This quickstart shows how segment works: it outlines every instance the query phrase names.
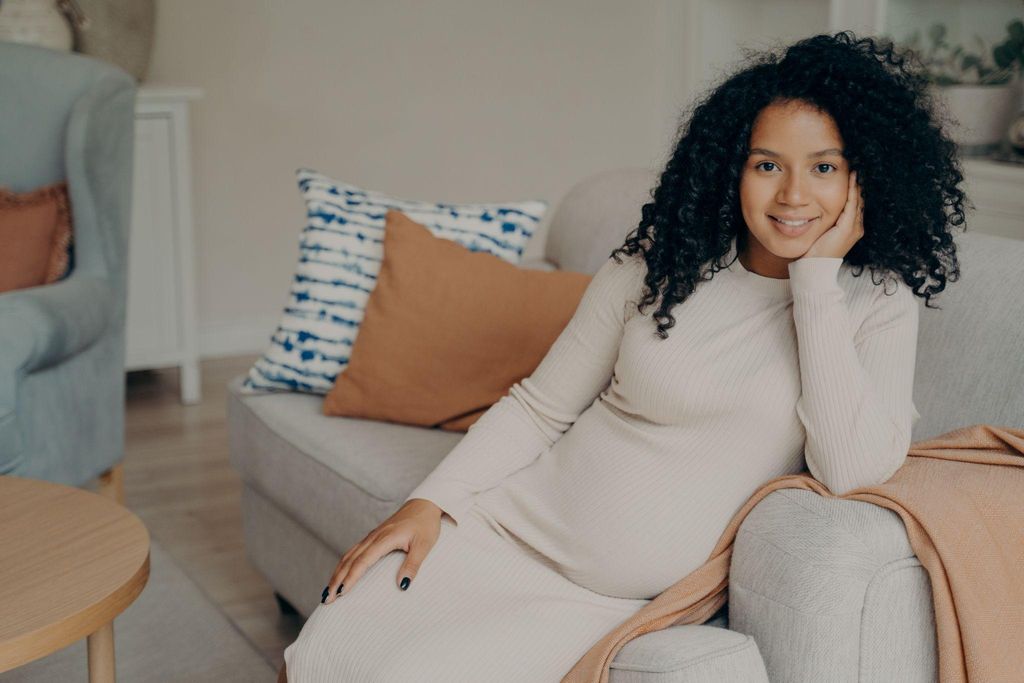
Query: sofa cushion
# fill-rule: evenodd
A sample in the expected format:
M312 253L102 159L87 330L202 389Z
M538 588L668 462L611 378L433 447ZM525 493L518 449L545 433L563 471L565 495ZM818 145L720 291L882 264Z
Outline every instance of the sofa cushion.
M519 381L533 372L573 315L592 276L564 271L547 272L517 267L487 253L475 253L450 240L436 237L428 229L397 211L387 211L384 239L384 259L346 370L339 374L323 405L326 415L356 417L464 432Z
M932 302L941 309L926 308L919 298L920 316L914 394L922 419L913 427L912 438L916 441L932 438L962 426L983 423L1024 428L1024 352L1024 268L1024 241L969 231L955 236L962 275L961 281L949 285Z
M360 537L397 509L408 494L430 473L465 434L369 420L324 416L321 411L322 396L298 393L247 394L240 389L245 377L238 376L229 383L228 414L231 460L245 480L333 548L347 548L356 534Z
M383 252L384 215L388 209L398 209L429 228L436 236L456 242L470 250L489 253L511 264L520 263L526 245L544 215L548 203L540 200L493 203L454 204L404 199L337 181L309 169L298 169L298 183L306 203L308 221L300 237L300 256L284 313L265 354L253 366L244 385L246 391L282 390L326 394L347 365L349 352L357 336L367 298L375 286Z
M768 682L767 672L756 643L750 636L726 629L708 625L679 625L642 635L626 643L617 654L610 665L609 683L720 683L724 682L749 683Z
M561 269L594 274L608 258L610 252L623 244L628 234L637 227L641 219L643 205L651 201L651 191L659 182L660 171L643 168L620 168L598 173L581 180L561 199L551 221L545 246L545 258Z

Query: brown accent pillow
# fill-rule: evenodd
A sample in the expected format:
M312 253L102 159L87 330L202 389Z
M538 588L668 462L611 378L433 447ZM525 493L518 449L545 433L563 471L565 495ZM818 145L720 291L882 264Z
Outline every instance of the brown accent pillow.
M56 281L64 275L68 262L68 249L72 233L67 184L63 181L25 193L16 193L0 187L0 292L48 284Z
M473 252L451 240L435 237L427 228L394 209L386 214L383 260L375 288L371 294L347 365L324 400L324 415L367 418L464 432L517 382L532 373L572 317L592 276L581 273L522 269L486 252Z

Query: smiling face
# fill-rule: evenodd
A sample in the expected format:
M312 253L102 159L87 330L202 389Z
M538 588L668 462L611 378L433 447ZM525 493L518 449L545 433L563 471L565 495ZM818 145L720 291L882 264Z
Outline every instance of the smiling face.
M790 101L770 104L760 112L753 125L749 146L750 153L744 165L740 181L740 198L742 213L747 228L746 247L738 256L747 270L769 277L788 278L788 263L804 255L819 237L834 225L845 205L848 188L849 167L842 154L843 142L833 117L804 102Z

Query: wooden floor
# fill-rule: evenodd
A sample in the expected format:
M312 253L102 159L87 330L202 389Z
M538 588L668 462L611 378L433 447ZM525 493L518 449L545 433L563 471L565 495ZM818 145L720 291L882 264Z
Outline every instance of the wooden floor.
M229 462L226 411L227 380L246 371L256 356L210 359L202 362L202 403L186 407L179 402L178 370L136 371L128 375L126 405L126 455L124 467L126 505L142 518L152 535L186 573L276 669L281 665L283 648L293 641L301 628L301 617L280 614L270 586L247 560L243 543L240 511L241 479Z

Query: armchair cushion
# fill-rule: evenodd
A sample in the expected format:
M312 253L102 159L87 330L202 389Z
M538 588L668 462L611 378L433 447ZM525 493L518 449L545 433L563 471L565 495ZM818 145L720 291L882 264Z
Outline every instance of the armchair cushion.
M0 187L0 292L42 285L57 281L64 275L68 265L68 249L71 239L71 224L66 182L60 182L25 193L18 193Z

